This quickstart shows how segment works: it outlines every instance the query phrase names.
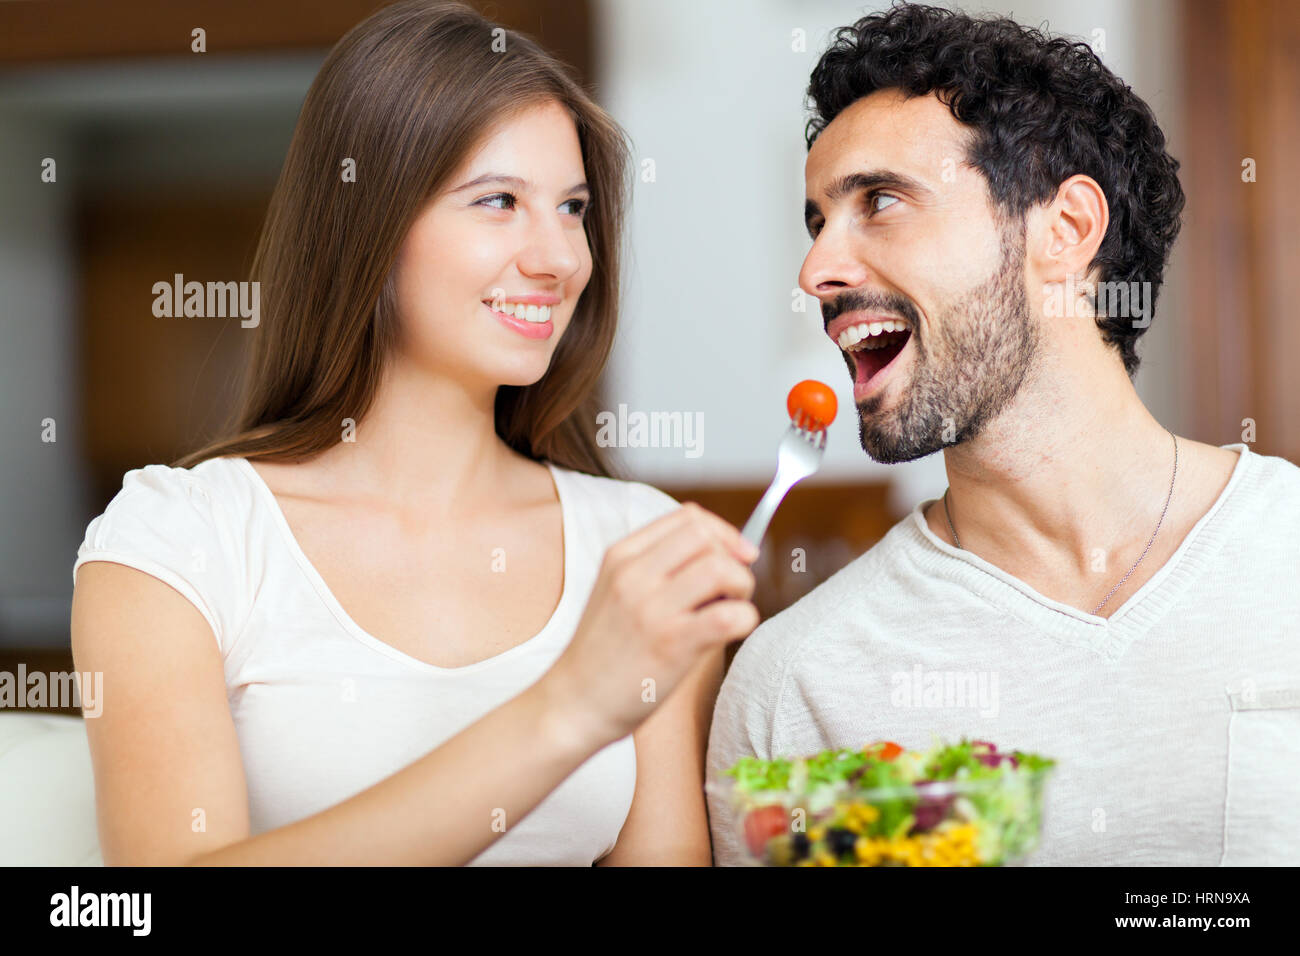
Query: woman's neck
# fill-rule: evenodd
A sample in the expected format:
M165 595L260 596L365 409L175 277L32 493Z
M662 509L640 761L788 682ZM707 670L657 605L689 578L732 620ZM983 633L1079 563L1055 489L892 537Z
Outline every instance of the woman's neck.
M432 517L470 513L481 503L499 493L507 472L520 457L500 439L495 430L495 386L472 390L462 384L395 360L389 365L363 420L357 423L350 441L340 422L340 442L317 459L321 476L329 492L344 497L377 497L400 510Z

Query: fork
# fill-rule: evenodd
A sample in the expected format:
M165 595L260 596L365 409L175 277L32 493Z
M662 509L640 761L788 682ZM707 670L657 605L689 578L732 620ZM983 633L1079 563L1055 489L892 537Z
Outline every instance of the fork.
M758 548L776 511L790 489L799 481L815 473L820 466L826 444L826 432L824 428L813 429L802 427L807 424L802 413L797 412L778 447L778 465L776 475L742 530L742 535Z

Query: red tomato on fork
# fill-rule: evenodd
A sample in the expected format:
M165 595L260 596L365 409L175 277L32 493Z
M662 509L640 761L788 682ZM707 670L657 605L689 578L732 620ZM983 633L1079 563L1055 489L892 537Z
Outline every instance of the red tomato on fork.
M834 392L828 385L816 380L805 380L792 387L787 399L787 409L791 419L797 426L814 431L824 430L833 422L837 411L837 400Z

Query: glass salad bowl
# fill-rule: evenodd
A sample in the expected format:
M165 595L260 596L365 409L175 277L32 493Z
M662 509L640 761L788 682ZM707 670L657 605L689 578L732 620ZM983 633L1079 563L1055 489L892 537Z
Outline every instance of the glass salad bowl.
M877 742L859 750L827 750L807 758L763 760L745 756L723 774L728 779L707 781L706 789L730 803L739 840L747 849L753 866L993 866L1018 863L1036 848L1041 827L1044 787L1056 761L1023 751L1001 752L991 742L963 740L956 744L937 743L926 752L908 751L893 742Z

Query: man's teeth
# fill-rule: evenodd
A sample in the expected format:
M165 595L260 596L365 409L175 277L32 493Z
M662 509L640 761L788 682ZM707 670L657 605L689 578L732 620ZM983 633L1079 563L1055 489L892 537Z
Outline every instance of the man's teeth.
M887 343L882 339L875 341L870 340L887 332L910 331L910 326L903 320L887 320L860 324L845 329L838 338L838 343L842 350L856 350L855 346L866 349L876 349L884 347Z
M494 310L510 316L517 317L533 323L542 323L550 320L551 314L551 306L543 306L506 303L499 305L490 305Z

